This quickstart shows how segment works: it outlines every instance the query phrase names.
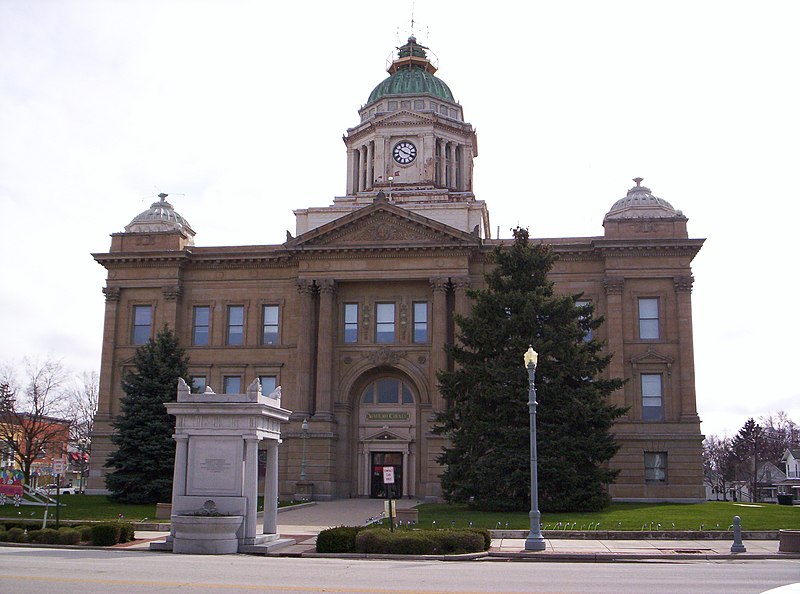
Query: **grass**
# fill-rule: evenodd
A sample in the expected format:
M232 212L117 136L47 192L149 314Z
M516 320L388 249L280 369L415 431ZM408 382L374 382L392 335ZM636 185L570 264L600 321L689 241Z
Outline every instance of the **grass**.
M800 529L800 507L759 504L757 508L747 504L711 501L695 504L646 503L615 503L601 512L543 513L541 521L545 529L562 529L568 522L571 530L589 529L590 525L600 523L600 530L640 531L644 527L665 530L677 530L700 530L702 525L705 530L727 530L736 514L741 517L743 530L775 530L783 528ZM464 506L440 504L423 504L419 506L419 527L432 526L435 520L437 527L467 527L471 521L475 527L494 529L529 529L530 523L528 512L483 512L471 510ZM556 526L561 521L561 527Z
M155 520L156 504L123 504L110 501L107 496L99 495L62 495L60 500L62 504L59 510L59 520L82 520L95 521L118 520L121 516L125 521L136 522L142 521L169 522L169 519ZM8 504L0 507L0 518L23 519L43 519L45 507L25 505L18 507ZM54 520L56 511L54 504L47 507L49 520ZM263 498L259 497L258 509L263 510ZM280 506L290 505L294 502L280 502Z

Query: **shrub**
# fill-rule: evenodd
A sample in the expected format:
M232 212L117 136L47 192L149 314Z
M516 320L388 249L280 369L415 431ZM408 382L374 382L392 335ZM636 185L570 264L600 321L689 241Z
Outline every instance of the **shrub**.
M53 544L57 543L58 533L55 529L47 528L37 530L32 530L27 533L27 542L39 544Z
M81 536L79 531L73 528L69 527L62 527L58 530L56 542L58 544L75 545L79 543Z
M8 542L19 543L25 542L26 538L25 531L24 529L16 526L7 531Z
M418 531L399 531L394 533L382 528L375 528L362 531L356 537L356 552L363 553L392 554L407 554L420 555L436 553L436 543L429 535L434 533Z
M437 545L437 552L441 554L458 554L482 551L485 543L483 535L467 530L444 530L435 532L431 534L432 539Z
M81 525L75 528L79 532L80 538L80 542L87 542L91 541L91 535L92 525Z
M491 541L488 531L472 529L430 530L400 530L393 533L381 528L362 530L355 538L355 551L361 553L426 555L437 554L457 554L477 552L487 550Z
M492 537L490 532L488 529L478 528L469 528L465 531L473 532L480 535L483 539L483 549L481 550L488 551L491 546Z
M324 530L317 535L316 546L316 551L322 553L352 553L356 551L355 543L356 535L364 529L363 527L353 526L341 526Z
M91 531L91 544L95 546L110 546L119 542L120 530L120 524L116 523L102 523L92 526Z
M0 528L0 542L7 542L8 540L8 535L7 531L3 528Z
M122 543L129 542L135 539L135 528L133 524L129 522L119 522L120 530L119 542Z

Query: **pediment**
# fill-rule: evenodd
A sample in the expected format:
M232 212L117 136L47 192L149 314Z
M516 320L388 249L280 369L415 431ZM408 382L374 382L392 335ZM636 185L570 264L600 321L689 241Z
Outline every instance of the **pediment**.
M394 205L385 201L376 200L376 202L291 240L284 245L290 249L387 249L403 249L447 247L479 247L481 242L478 236L467 233Z
M389 430L381 429L381 430L371 435L366 436L364 441L377 441L381 442L390 441L402 441L407 442L408 440L400 437L396 434Z
M673 358L658 352L652 346L644 353L631 357L630 362L635 367L644 364L652 364L666 366L669 371L674 362Z
M377 127L384 126L404 125L425 124L432 124L436 121L432 117L406 110L400 110L381 117L378 117L373 120L372 125Z

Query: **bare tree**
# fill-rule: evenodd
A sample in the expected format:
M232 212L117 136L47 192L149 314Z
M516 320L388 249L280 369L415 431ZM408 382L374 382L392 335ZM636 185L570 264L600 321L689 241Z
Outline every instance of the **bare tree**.
M800 443L800 428L788 415L785 411L780 411L759 418L759 424L764 428L762 458L780 466L780 462L786 450L796 448Z
M718 495L723 494L723 500L727 502L727 493L729 484L733 482L735 474L736 460L732 447L732 440L726 436L722 438L712 435L705 438L703 445L704 475L705 480Z
M23 362L22 381L18 381L16 374L8 365L1 371L0 384L4 386L4 394L14 396L5 398L0 413L0 439L12 454L24 474L25 482L29 484L34 461L49 454L51 459L59 459L64 452L69 435L70 422L64 418L68 412L65 401L61 396L60 389L66 378L66 372L59 361L51 359L41 361L26 358Z
M76 454L72 467L80 473L80 488L83 490L85 474L88 469L88 461L91 450L91 437L93 429L94 419L98 407L99 385L99 376L97 372L93 371L83 373L72 381L66 389L65 394L68 400L69 412L68 417L71 421L70 440Z

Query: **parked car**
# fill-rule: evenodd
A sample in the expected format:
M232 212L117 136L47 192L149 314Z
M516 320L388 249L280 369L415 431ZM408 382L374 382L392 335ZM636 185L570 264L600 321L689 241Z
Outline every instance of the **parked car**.
M44 486L37 489L38 492L42 494L50 497L54 497L57 493L58 486L55 484L49 484ZM71 486L61 486L59 491L61 495L71 495L76 494L81 492L78 488Z

